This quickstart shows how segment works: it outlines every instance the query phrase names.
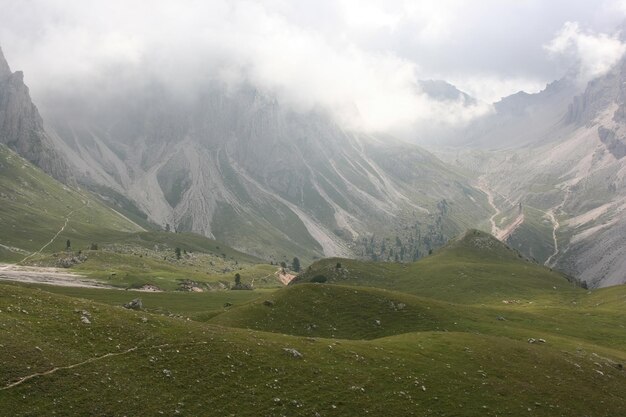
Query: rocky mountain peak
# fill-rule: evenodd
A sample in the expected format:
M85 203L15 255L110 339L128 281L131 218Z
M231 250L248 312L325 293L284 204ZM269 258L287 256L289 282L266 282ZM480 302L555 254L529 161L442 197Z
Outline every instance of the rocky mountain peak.
M2 50L0 46L0 79L3 79L11 75L11 71L9 66L5 58Z
M4 144L57 179L65 183L74 184L73 177L64 157L55 147L44 129L43 122L37 108L32 102L28 88L23 81L23 74L20 70L12 73L0 49L0 143Z

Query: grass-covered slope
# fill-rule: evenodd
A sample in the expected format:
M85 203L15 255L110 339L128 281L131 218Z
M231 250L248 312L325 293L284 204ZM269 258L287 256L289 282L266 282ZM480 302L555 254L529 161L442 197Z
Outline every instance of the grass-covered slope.
M90 195L67 187L52 178L3 145L0 145L0 232L0 259L9 260L22 259L25 253L37 251L47 243L66 225L63 231L59 233L54 242L49 246L48 250L65 250L66 239L70 239L74 246L88 246L91 242L112 241L127 233L141 231L140 227L116 212L102 204Z
M571 283L562 275L526 259L487 233L472 230L433 254L417 262L408 264L366 262L334 258L322 260L315 263L297 278L293 283L318 281L392 289L420 296L462 303L499 303L516 300L535 301L545 297L567 297L581 290Z
M626 359L623 352L610 356L601 350L587 347L579 349L543 344L532 344L510 338L458 332L417 332L368 341L356 341L298 337L244 330L166 318L19 287L0 285L0 332L2 337L0 361L0 414L10 416L43 415L236 415L247 416L270 415L336 416L369 415L435 415L491 416L500 415L570 416L575 415L608 416L624 415L625 372L618 367L618 361Z
M249 303L229 310L212 319L212 323L228 326L254 329L303 336L354 339L372 339L415 331L435 331L453 328L455 318L460 318L458 312L452 310L448 304L396 292L372 288L304 284L285 288Z

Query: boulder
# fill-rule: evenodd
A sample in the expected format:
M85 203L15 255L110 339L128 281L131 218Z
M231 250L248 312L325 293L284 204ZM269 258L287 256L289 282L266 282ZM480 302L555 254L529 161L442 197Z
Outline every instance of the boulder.
M303 356L300 352L293 348L283 348L283 352L284 351L294 358L296 359L300 359L304 357Z
M123 307L128 309L139 310L143 308L142 300L139 298L137 298L130 301L130 302L123 305Z

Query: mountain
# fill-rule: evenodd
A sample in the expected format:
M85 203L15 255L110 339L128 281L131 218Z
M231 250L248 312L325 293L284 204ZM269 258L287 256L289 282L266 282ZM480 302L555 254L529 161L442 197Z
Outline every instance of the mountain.
M464 128L462 132L458 132L452 142L457 146L463 146L482 149L496 149L511 148L553 140L555 135L560 134L562 123L568 112L568 107L579 90L576 83L568 78L563 78L547 85L545 89L535 94L531 94L521 91L515 94L503 98L494 104L494 112L484 117L477 119Z
M479 102L478 101L466 93L460 90L455 86L443 80L420 80L418 83L419 89L430 98L439 101L444 102L448 101L453 102L457 102L459 101L468 106L475 105Z
M512 246L540 262L578 277L594 287L626 283L626 242L624 238L626 230L626 181L624 177L626 170L626 99L623 88L626 78L626 59L622 61L606 74L589 82L584 90L576 94L567 80L556 81L538 94L520 93L504 99L496 105L498 114L476 123L471 141L439 154L442 159L474 172L476 184L489 194L493 205L492 232L504 239Z
M73 177L64 157L56 148L44 130L43 121L37 109L31 100L28 87L24 84L22 71L12 72L0 48L0 143L8 146L55 178L65 183L73 183Z
M420 147L388 137L367 135L343 130L327 113L320 109L300 110L281 103L271 94L249 86L232 88L216 83L200 85L194 93L181 96L157 83L148 82L93 99L88 105L60 105L46 112L47 128L56 145L68 158L81 183L102 195L113 192L131 199L154 223L180 231L190 231L221 240L246 252L275 259L297 255L309 260L320 256L372 256L395 259L386 240L399 238L403 259L418 257L486 217L487 204L481 192L471 187L461 172L451 168Z

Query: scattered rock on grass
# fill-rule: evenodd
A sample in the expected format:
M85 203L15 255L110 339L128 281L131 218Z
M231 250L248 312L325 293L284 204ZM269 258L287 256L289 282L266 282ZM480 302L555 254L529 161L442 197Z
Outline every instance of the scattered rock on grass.
M283 352L284 351L289 354L294 358L296 359L300 359L304 357L303 356L300 352L293 348L283 348Z
M130 302L123 305L123 307L128 309L139 310L143 308L142 300L139 298L137 298L130 301Z

